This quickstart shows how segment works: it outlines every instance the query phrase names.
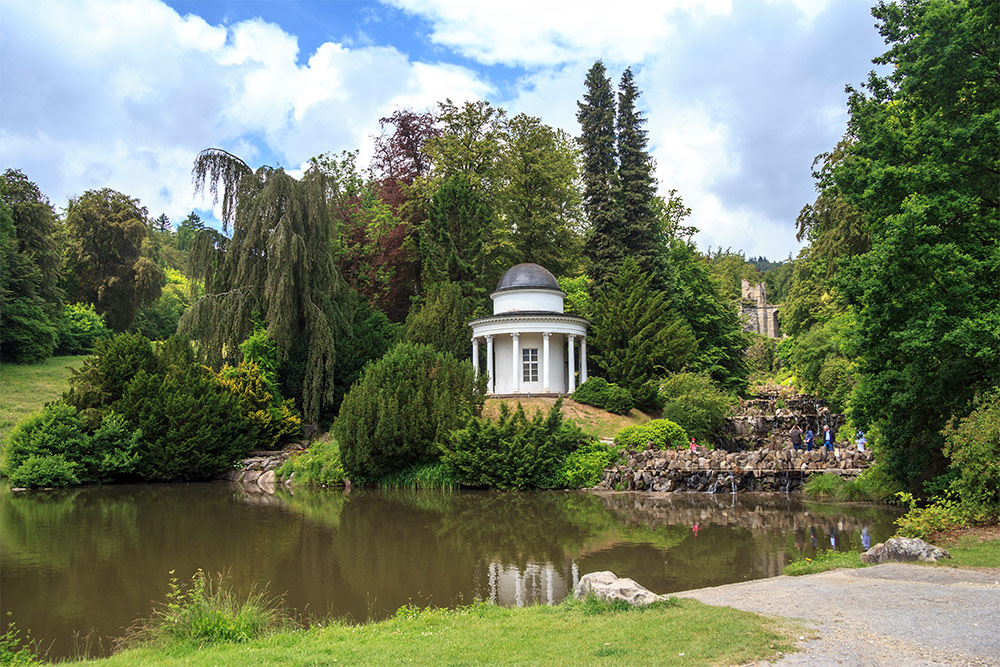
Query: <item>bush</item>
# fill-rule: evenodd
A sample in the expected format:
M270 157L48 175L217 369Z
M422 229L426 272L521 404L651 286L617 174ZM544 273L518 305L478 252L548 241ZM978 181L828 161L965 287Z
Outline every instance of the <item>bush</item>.
M968 505L951 498L940 498L923 507L918 507L915 499L910 493L902 492L896 495L905 503L909 504L909 511L895 521L900 536L925 539L935 533L963 528L978 522L985 517L974 510Z
M995 389L976 401L976 407L969 416L962 420L951 419L942 432L945 439L944 453L951 461L950 467L957 474L950 486L961 500L975 507L995 515L1000 513L1000 389Z
M61 312L56 324L58 335L58 341L55 349L56 354L69 355L89 354L93 351L97 341L112 334L105 324L104 316L97 313L93 305L88 303L67 304Z
M339 443L345 471L353 483L370 483L390 473L422 463L435 462L451 431L462 426L470 416L478 416L482 410L485 388L485 373L475 379L470 361L460 361L425 344L400 343L378 360L366 367L358 381L346 395L334 426L334 434Z
M100 339L96 342L93 355L85 360L81 369L74 369L69 381L70 389L63 397L66 402L80 410L99 409L119 400L122 396L128 383L140 372L157 374L163 370L149 340L140 334L122 333L111 337ZM99 419L94 421L94 427Z
M115 410L121 413L132 427L142 430L143 435L136 462L136 471L143 479L162 481L189 481L214 479L218 477L254 448L258 435L258 427L245 418L238 398L219 385L208 370L193 364L170 373L149 373L141 370L129 383L121 400L114 405Z
M14 482L16 472L31 458L37 459L30 467L32 474L41 474L43 468L51 469L53 475L61 464L57 461L49 461L43 464L43 460L57 455L73 467L69 470L74 478L88 478L87 471L78 465L82 459L88 457L91 449L91 440L76 409L62 402L56 402L33 414L19 424L12 430L4 447L0 464L0 471ZM18 486L53 486L49 483L23 483L26 472L20 474ZM69 476L58 473L64 480Z
M189 585L181 586L176 578L171 578L167 600L155 609L153 618L137 626L122 642L122 646L168 640L199 645L209 643L244 643L290 627L293 623L281 607L279 599L268 597L265 593L252 591L247 596L239 597L229 589L222 574L212 580L199 569L193 576Z
M562 485L567 488L588 488L597 485L602 478L604 469L610 466L620 455L617 450L596 440L590 440L571 452L566 458L560 470Z
M57 330L44 303L37 299L23 298L14 298L5 303L0 302L0 314L2 321L0 328L0 357L4 362L27 363L39 363L52 354L58 339Z
M216 381L228 392L238 399L245 419L257 428L259 440L258 448L273 449L282 440L299 434L301 427L301 418L296 414L292 399L282 400L277 385L272 376L268 376L255 362L244 359L235 367L227 365L215 376Z
M342 485L346 477L341 459L340 451L337 441L331 438L326 438L312 442L308 450L291 457L275 471L280 479L294 478L294 485L337 486Z
M530 488L535 489L559 488L564 484L560 473L564 460L571 451L588 438L574 423L563 421L561 399L552 406L547 415L540 410L529 420L521 405L513 412L503 403L497 423L473 416L464 428L453 432L443 458L454 471L459 482L466 486L507 490Z
M134 477L141 447L142 430L132 430L123 416L109 409L103 416L99 427L92 436L91 448L97 480L103 482L117 482Z
M614 444L625 449L643 450L651 445L659 449L664 450L671 448L676 449L682 449L688 446L689 438L685 430L675 423L666 419L655 419L645 424L629 426L621 429L615 437Z
M628 414L634 406L634 401L629 390L598 377L591 377L577 388L571 397L575 401L603 409L621 415Z
M459 484L451 467L444 462L422 464L392 473L379 479L375 484L378 488L391 489L452 489L457 488Z
M80 483L76 473L78 466L68 460L61 454L36 455L32 454L9 473L10 484L14 487L59 487Z
M683 428L689 436L693 436L700 442L705 443L720 430L735 402L733 398L719 388L708 375L692 373L678 373L667 377L660 385L659 392L660 400L663 404L662 417L674 422Z

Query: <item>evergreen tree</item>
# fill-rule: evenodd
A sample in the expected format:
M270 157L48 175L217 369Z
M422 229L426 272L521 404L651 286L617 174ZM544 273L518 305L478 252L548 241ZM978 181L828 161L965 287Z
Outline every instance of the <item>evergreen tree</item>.
M624 228L623 235L628 254L648 273L657 273L658 243L659 234L655 217L656 180L653 174L654 163L647 150L647 133L643 126L646 120L635 106L640 93L635 84L631 71L628 67L622 75L618 97L617 122L617 151L619 163L618 170L620 186L619 198Z
M577 119L581 126L580 143L582 158L583 206L590 229L585 253L590 261L589 273L598 288L614 275L626 253L627 241L623 232L623 219L619 196L620 186L615 142L615 103L613 91L603 63L598 60L589 70L585 81L586 91L582 102L578 102Z
M697 347L690 329L671 309L666 294L651 287L651 277L643 272L632 258L627 258L610 281L597 291L589 340L592 346L590 357L599 373L608 381L629 389L639 407L648 408L655 407L658 380L668 374L683 370Z
M429 284L422 304L412 309L406 319L404 338L406 342L427 344L460 360L467 360L470 356L470 336L469 323L473 306L470 299L463 296L462 286L456 283L440 282Z
M147 210L136 199L111 189L90 190L70 200L66 216L66 228L69 239L67 258L69 296L75 300L92 303L99 314L104 314L108 327L123 332L131 325L140 307L159 298L165 274L142 250L148 234L146 223Z
M35 184L20 171L7 169L0 177L0 354L4 361L33 362L41 361L52 353L57 341L55 322L62 294L58 286L60 255L57 220L52 207Z
M331 257L331 233L323 174L313 167L298 181L279 169L264 166L254 171L233 154L217 149L207 149L198 155L193 173L199 191L207 183L217 202L221 191L223 232L232 230L230 239L206 229L195 237L190 258L195 277L204 281L205 293L180 320L179 331L198 338L210 364L220 368L224 360L236 363L240 343L253 331L253 317L260 316L277 345L282 366L282 394L298 398L305 420L316 423L334 405L335 338L345 329L340 305L347 293Z

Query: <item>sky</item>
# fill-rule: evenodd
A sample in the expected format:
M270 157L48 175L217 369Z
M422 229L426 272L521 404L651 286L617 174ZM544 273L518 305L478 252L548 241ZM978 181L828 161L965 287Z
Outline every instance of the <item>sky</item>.
M212 202L194 193L191 176L194 158L203 148L220 147L241 156L250 166L279 165L293 172L316 154L358 149L365 165L381 118L398 109L433 110L439 101L487 100L512 114L524 112L578 136L577 101L583 97L585 72L601 58L616 85L626 66L635 74L661 194L675 189L692 211L689 222L700 230L694 240L701 249L730 249L775 260L796 254L795 217L816 196L810 167L815 156L833 148L847 127L845 84L862 85L884 47L867 2L852 0L661 0L657 1L521 0L486 2L471 0L0 0L0 168L20 168L60 210L85 190L108 187L138 198L154 218L164 212L176 224L192 210L210 217Z

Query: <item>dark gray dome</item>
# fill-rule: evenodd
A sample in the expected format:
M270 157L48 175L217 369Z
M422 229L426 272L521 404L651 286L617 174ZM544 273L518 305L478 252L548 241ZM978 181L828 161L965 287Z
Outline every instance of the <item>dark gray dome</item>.
M560 290L558 283L554 275L542 266L532 263L520 263L507 270L499 280L496 291L519 289L543 289Z

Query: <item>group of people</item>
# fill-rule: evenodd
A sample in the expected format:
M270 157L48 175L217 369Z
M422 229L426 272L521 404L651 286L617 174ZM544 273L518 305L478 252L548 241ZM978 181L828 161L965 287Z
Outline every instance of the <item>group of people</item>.
M795 450L799 450L802 446L804 441L805 447L805 451L811 451L815 442L815 435L811 427L807 424L804 432L796 422L789 431L792 446ZM836 431L829 425L823 425L823 444L820 446L825 446L828 451L833 451L834 444L836 441ZM859 452L864 452L867 441L863 432L859 430L857 433L856 442Z

